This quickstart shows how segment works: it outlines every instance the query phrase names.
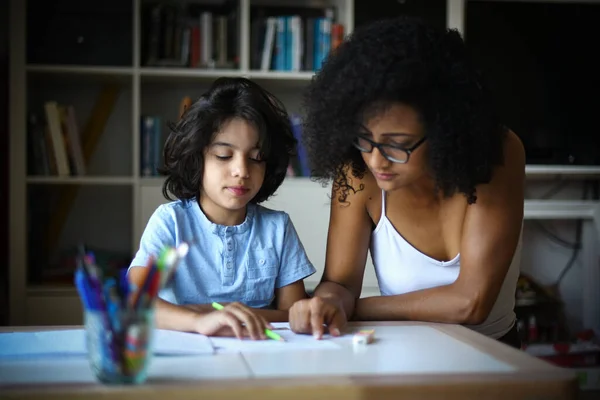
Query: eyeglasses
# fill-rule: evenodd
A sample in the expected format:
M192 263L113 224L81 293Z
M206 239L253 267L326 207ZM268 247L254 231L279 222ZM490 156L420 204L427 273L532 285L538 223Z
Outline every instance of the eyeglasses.
M423 137L413 145L411 147L407 148L394 145L378 143L364 136L359 135L354 139L353 144L356 148L362 152L369 153L373 152L373 148L377 148L383 157L392 162L397 163L407 163L411 153L415 151L426 139L426 136Z

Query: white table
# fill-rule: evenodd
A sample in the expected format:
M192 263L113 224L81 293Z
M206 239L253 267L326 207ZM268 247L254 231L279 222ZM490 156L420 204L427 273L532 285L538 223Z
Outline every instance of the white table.
M352 346L350 338L331 339L340 346L330 349L275 352L247 352L197 356L155 357L152 362L147 383L139 386L106 386L95 382L85 356L36 360L0 360L0 399L73 399L77 398L94 399L198 399L229 398L239 400L253 398L264 400L323 398L363 399L397 399L440 395L446 398L511 399L530 398L575 398L578 392L575 374L571 371L556 367L496 341L459 326L408 322L352 323L348 332L371 327L376 329L377 342L361 348ZM1 329L7 331L49 329L44 327L9 328Z

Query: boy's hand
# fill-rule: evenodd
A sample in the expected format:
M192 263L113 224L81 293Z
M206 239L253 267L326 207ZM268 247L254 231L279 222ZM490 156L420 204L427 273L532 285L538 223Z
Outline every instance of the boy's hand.
M347 322L347 318L343 307L336 301L319 297L312 297L314 298L301 300L293 304L289 310L289 321L291 330L296 333L312 334L317 339L321 339L325 329L323 325L326 325L331 335L336 336L340 335Z
M249 336L255 340L263 340L267 338L265 334L265 329L272 329L272 326L263 317L256 314L248 307L240 303L229 303L221 310L199 315L196 325L196 331L201 334L209 336L222 335L231 331L239 339Z

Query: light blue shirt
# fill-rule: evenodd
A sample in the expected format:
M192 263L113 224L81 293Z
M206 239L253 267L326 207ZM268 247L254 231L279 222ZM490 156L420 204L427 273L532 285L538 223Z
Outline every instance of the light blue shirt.
M255 308L269 307L274 300L275 290L312 275L316 270L309 260L287 213L268 209L258 205L248 204L245 222L235 226L226 226L213 223L207 218L195 200L179 200L159 206L150 218L141 239L139 248L130 266L145 266L149 257L157 254L166 246L177 246L181 243L195 240L186 257L179 264L172 280L159 294L161 298L175 304L205 304L213 302L240 302Z

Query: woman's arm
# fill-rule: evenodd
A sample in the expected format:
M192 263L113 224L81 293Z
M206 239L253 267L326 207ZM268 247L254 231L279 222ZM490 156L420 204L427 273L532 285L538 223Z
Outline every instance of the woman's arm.
M524 199L525 155L522 143L512 131L508 136L504 149L505 159L504 165L497 168L491 182L477 187L477 203L468 206L463 226L461 246L461 260L459 276L453 284L422 290L395 296L373 297L358 300L354 318L364 320L415 320L450 323L473 324L482 323L488 316L497 298L517 246L522 226Z
M298 301L289 309L289 320L291 329L297 333L312 334L317 339L322 338L325 324L332 336L339 336L347 321L353 314L356 300L360 295L370 239L372 221L367 211L366 204L372 190L377 187L375 183L353 178L355 188L364 183L364 189L355 192L351 190L345 202L339 202L339 193L333 190L331 203L325 266L323 275L320 283L317 287L312 298Z
M365 188L354 193L350 191L345 203L340 202L336 191L332 190L329 225L324 273L320 283L315 290L314 296L333 301L341 305L349 320L354 312L355 301L360 295L370 240L372 221L367 211L366 202L372 188L377 185L367 179L360 180L350 175L348 179L357 188L362 184Z
M302 279L291 284L275 290L277 310L270 310L266 309L254 310L260 315L261 315L270 322L288 322L288 310L297 301L308 298L303 281Z

